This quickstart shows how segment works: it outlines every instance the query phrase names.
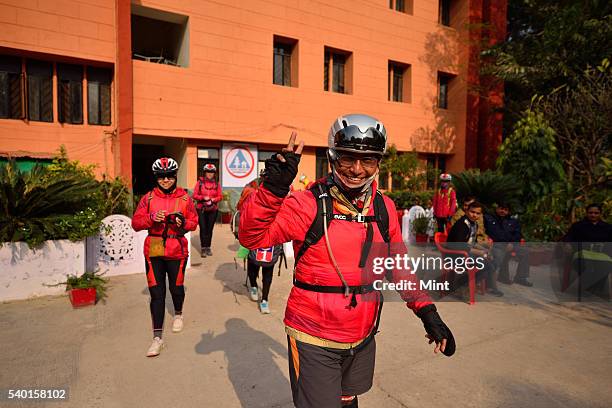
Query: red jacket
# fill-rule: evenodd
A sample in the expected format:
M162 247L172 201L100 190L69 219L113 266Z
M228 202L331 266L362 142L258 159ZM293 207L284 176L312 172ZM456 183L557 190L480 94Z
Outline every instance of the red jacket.
M456 195L454 188L450 186L446 189L439 189L436 193L434 197L433 202L434 216L440 218L452 217L455 214L457 206Z
M185 190L179 187L169 194L165 194L157 188L143 196L132 218L132 227L137 231L146 229L150 232L145 241L144 248L144 254L146 258L153 256L162 256L166 259L183 259L188 257L188 240L184 237L167 237L165 247L160 247L161 237L165 227L165 222L154 222L153 217L156 212L160 210L166 210L167 214L181 212L185 218L185 222L182 227L183 231L191 231L195 230L198 224L198 217L193 202ZM167 234L170 235L178 235L182 233L174 224L169 224ZM163 255L157 253L161 248ZM151 250L152 238L153 240L153 251Z
M197 203L197 209L205 212L217 210L218 206L217 203L223 199L221 185L215 180L210 180L200 176L193 190L193 198Z
M289 295L284 321L286 325L311 335L339 342L356 342L366 337L372 329L375 321L378 305L376 301L363 301L365 295L374 300L376 294L357 295L358 306L349 308L350 299L341 294L309 291L294 286ZM298 252L317 212L317 205L313 194L308 191L298 191L283 199L276 196L263 186L243 202L240 220L239 237L241 244L250 249L273 246L293 240L294 252ZM348 285L364 285L372 283L376 276L363 276L359 265L359 255L366 238L364 224L335 220L329 224L328 232L331 248L341 271ZM341 281L330 261L323 236L319 241L305 252L295 270L296 280L315 285L342 286ZM409 307L415 311L431 303L427 294L419 291L401 293ZM391 242L400 243L404 249L397 217L389 216ZM375 223L374 230L373 247L387 247ZM405 279L415 281L415 275L393 271L393 280ZM396 214L395 206L389 198L384 198L389 215ZM368 215L373 215L373 204Z

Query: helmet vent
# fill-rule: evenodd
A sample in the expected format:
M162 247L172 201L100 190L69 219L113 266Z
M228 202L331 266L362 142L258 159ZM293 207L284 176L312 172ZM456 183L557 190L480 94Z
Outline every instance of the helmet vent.
M376 125L376 130L379 131L380 131L380 125L378 122Z
M345 128L348 127L348 124L346 120L342 120L342 123Z

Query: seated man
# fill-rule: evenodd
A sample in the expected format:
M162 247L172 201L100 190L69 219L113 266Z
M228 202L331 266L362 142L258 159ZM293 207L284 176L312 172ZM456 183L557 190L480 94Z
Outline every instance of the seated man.
M584 219L573 224L563 240L568 243L567 249L572 255L572 264L579 274L579 297L583 290L589 290L594 293L610 299L612 290L612 283L608 281L610 272L612 268L612 225L602 220L602 206L598 204L589 204L586 209L586 215Z
M497 289L495 270L487 259L488 257L488 249L478 244L477 240L478 230L478 220L482 218L483 210L483 205L477 202L473 202L468 206L466 214L455 223L450 230L447 238L447 242L452 243L464 243L463 245L451 244L448 248L467 251L470 257L479 257L484 258L484 267L477 274L477 280L481 280L479 275L487 276L488 293L497 296L503 296L503 293Z
M450 221L451 227L462 217L466 214L468 208L471 203L476 202L477 198L471 195L464 198L462 208L458 209L452 217ZM478 225L478 230L476 240L476 242L484 247L489 248L489 237L485 231L485 227L483 218L482 217L477 221Z
M526 279L529 277L529 263L528 252L526 248L519 245L521 238L521 231L520 222L516 219L510 217L510 206L504 203L499 203L495 211L495 215L485 214L485 225L487 234L492 238L494 242L493 249L494 267L499 270L498 280L503 283L508 284L516 283L525 286L530 287L534 285ZM518 260L517 272L513 281L509 277L509 261L514 251Z

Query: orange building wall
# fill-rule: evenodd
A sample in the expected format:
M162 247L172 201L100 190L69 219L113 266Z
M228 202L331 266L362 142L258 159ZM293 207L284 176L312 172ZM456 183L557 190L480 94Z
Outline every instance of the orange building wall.
M0 0L0 51L4 53L60 62L66 62L87 65L98 65L111 66L115 59L115 0ZM115 137L114 129L115 115L113 110L111 126L91 126L87 124L87 90L86 79L83 84L84 125L62 124L58 122L57 105L57 77L54 77L53 95L54 107L54 122L50 123L9 119L0 119L0 153L31 153L35 156L48 156L56 152L61 143L66 146L69 157L87 163L98 164L97 173L115 175L113 146ZM112 101L113 107L117 99L113 97Z
M140 134L232 141L285 143L294 127L310 146L326 146L327 129L334 118L342 113L363 112L376 116L386 124L392 142L401 150L455 153L449 164L449 170L462 168L464 160L461 146L465 138L466 86L465 74L468 67L460 63L461 56L467 54L467 42L461 39L461 22L467 19L467 1L458 2L456 29L438 25L438 1L415 1L413 16L388 9L388 0L371 2L252 0L247 7L230 2L201 1L180 3L172 0L141 0L138 4L189 16L190 50L190 66L185 68L133 61L134 93L134 132ZM323 59L324 45L353 52L353 95L323 92ZM299 88L272 85L272 49L274 34L299 40ZM387 102L388 60L411 64L412 103ZM439 111L435 108L438 70L458 74L450 96L450 109Z

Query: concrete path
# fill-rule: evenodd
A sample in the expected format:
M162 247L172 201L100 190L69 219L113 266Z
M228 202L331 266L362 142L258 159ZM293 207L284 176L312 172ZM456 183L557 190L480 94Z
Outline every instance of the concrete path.
M167 314L165 340L168 346L159 357L151 359L144 356L151 339L146 282L142 274L112 277L107 303L73 311L66 297L51 297L0 304L0 388L69 387L70 399L63 403L24 403L0 401L2 407L144 407L148 408L201 407L292 407L287 368L286 340L282 322L284 307L291 284L290 271L283 270L279 278L275 272L270 301L272 315L260 315L256 304L247 298L243 265L234 265L233 256L237 246L226 225L216 227L213 257L200 260L196 252L193 260L199 264L188 270L186 279L185 330L179 334L171 334ZM434 355L424 339L424 331L420 322L401 302L386 302L377 343L378 352L374 388L360 399L361 407L609 407L612 400L612 310L609 303L559 303L544 290L551 284L547 271L535 268L532 272L536 287L501 286L507 295L500 301L480 302L473 306L456 302L438 302L441 315L453 330L458 343L457 354L451 358ZM172 310L169 295L167 309Z

